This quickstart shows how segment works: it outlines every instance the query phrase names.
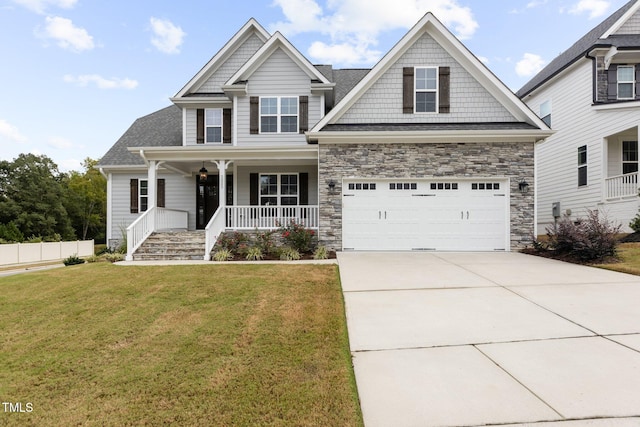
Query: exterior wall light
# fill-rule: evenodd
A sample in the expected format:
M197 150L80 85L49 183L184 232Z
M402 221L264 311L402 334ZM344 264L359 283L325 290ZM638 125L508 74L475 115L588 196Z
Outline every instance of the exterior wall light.
M519 182L518 187L519 191L523 194L524 194L528 193L529 189L529 185L524 179Z
M199 178L200 182L206 182L208 177L208 171L204 166L204 162L203 160L203 165L201 169L199 171Z
M330 179L327 184L328 184L329 192L332 193L335 191L336 182L332 179Z

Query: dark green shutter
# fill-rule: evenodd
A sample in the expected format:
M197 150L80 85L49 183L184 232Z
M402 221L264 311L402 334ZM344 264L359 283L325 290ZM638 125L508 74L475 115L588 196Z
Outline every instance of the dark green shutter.
M450 67L439 67L439 113L450 113Z
M608 84L607 93L607 101L613 101L617 100L617 65L610 65L610 66L607 72L607 86Z
M299 133L303 134L309 129L308 124L308 96L299 96Z
M197 126L196 133L197 131L196 140L197 144L204 144L205 140L204 133L204 127L205 129L204 122L204 109L197 109L197 119L196 128Z
M130 213L137 213L139 212L138 201L138 179L131 179L130 182Z

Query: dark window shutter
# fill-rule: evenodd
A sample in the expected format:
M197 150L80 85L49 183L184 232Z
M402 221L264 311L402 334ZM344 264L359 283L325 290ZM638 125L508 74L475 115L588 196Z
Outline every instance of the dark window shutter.
M258 173L251 173L250 176L250 205L258 205L259 203L259 177Z
M308 199L309 199L308 183L309 179L309 173L299 173L299 205L308 205L309 203Z
M635 97L636 99L640 99L640 66L636 64L635 69Z
M450 67L439 67L439 89L438 87L439 95L439 113L450 113Z
M617 100L617 65L610 65L608 71L607 86L608 84L607 95L607 100L612 101Z
M157 207L165 208L165 179L157 179Z
M138 201L138 179L131 179L130 182L130 213L137 213L139 212Z
M308 96L299 96L299 133L303 133L309 130L308 121L309 121L308 116Z
M204 109L197 109L197 127L196 132L197 130L196 140L197 144L204 144L205 140L204 135L205 130L204 129Z
M231 109L223 109L223 124L222 128L223 138L222 142L226 144L231 144L231 124L232 122Z
M259 97L253 96L250 99L250 134L259 134Z
M233 204L233 175L226 175L226 205L228 206L232 206Z
M414 114L414 67L403 67L403 114Z

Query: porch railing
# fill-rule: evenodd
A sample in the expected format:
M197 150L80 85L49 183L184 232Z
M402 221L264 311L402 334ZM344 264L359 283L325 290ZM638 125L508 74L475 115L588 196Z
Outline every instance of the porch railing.
M226 224L227 228L239 230L246 229L274 229L286 224L293 220L297 223L303 225L305 228L318 229L318 206L300 205L296 206L227 206L227 219Z
M138 218L126 229L127 235L127 249L126 260L133 260L133 254L140 246L154 231L164 229L188 229L188 212L155 207L146 211Z
M606 199L613 199L638 195L638 172L616 176L605 179L606 193Z
M209 262L211 251L218 237L225 229L225 218L224 209L220 207L216 211L207 225L205 229L205 247L204 260Z

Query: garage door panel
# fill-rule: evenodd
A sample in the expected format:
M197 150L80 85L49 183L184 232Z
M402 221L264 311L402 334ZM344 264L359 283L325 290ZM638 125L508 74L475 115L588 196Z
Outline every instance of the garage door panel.
M487 179L481 181L449 179L445 181L415 180L379 180L369 186L369 190L345 192L343 199L343 245L345 249L370 250L505 250L508 232L508 198L505 193L508 186L506 181ZM364 188L364 184L348 183L349 188Z

